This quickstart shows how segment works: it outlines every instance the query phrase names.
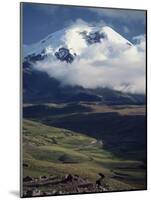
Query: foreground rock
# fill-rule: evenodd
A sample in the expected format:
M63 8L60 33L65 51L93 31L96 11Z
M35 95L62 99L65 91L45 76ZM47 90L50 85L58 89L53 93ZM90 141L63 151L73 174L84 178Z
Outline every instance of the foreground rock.
M57 176L53 176L47 177L46 176L38 178L33 178L29 180L29 177L28 180L25 176L24 180L27 180L23 182L24 190L23 196L25 197L51 195L71 194L82 193L91 193L108 191L109 189L105 182L105 177L103 176L99 176L101 177L94 182L91 182L86 179L83 178L78 175L65 174L67 175L61 177Z

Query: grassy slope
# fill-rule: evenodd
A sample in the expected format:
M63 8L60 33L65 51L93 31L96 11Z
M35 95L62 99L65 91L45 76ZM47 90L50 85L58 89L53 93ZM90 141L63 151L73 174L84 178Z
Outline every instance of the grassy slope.
M117 156L122 158L136 160L144 161L144 166L146 161L146 127L145 110L145 106L139 106L135 105L131 106L126 105L120 106L111 106L101 105L97 103L98 102L89 104L85 102L81 103L63 104L54 104L32 105L24 105L24 117L31 120L38 121L47 125L53 126L58 128L62 128L88 135L91 137L98 139L102 139L104 143L105 149L113 153Z
M28 167L24 167L23 174L25 176L29 175L35 177L43 175L63 175L67 173L77 174L84 178L88 178L90 180L96 180L98 176L96 175L100 172L106 175L108 184L109 184L112 190L124 190L137 188L138 189L143 189L144 187L143 179L145 175L144 176L144 171L139 168L141 164L140 162L127 160L118 159L110 153L103 149L101 145L97 140L91 137L63 129L51 127L40 123L28 120L24 120L23 125L24 129L23 138L23 145L24 143L23 152L24 164L28 164Z

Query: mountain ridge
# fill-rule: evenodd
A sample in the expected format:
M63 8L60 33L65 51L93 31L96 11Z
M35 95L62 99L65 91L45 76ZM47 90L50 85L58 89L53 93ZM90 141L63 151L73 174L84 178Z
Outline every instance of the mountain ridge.
M44 50L46 54L51 54L57 51L61 46L70 50L72 50L72 54L79 54L78 50L74 46L73 48L72 45L75 46L75 41L71 37L71 42L67 41L66 36L68 32L72 32L74 28L71 27L71 28L64 29L57 31L54 33L50 34L43 39L38 42L31 45L24 45L23 54L24 54L24 58L32 54L38 55L39 54L44 54ZM90 27L89 25L89 29L87 28L80 28L82 29L78 31L74 30L77 32L78 36L84 44L84 48L86 48L89 44L93 44L94 43L89 43L90 39L95 43L97 42L100 43L105 41L106 40L107 40L116 44L125 44L128 46L126 47L133 46L132 43L123 37L118 33L108 26L104 26L101 28L97 28L96 26ZM98 38L98 42L96 39L95 41L96 33L99 34L100 34L100 38ZM84 37L84 33L87 37L88 38ZM88 39L89 37L89 40L86 40ZM101 35L102 33L102 37Z

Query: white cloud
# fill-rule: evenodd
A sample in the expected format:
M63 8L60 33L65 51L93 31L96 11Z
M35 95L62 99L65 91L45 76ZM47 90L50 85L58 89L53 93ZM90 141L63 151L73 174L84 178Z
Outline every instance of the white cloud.
M77 23L71 26L63 37L63 38L68 46L70 48L74 47L74 50L77 50L79 53L76 58L71 64L57 60L53 59L49 57L43 61L38 62L35 66L38 70L46 71L50 76L55 78L63 84L72 85L78 85L87 88L108 87L117 90L125 92L138 93L145 93L145 47L144 49L145 41L145 36L138 36L134 38L137 42L136 45L129 46L127 45L115 43L111 41L105 40L101 43L97 43L87 46L84 40L79 35L79 30L89 30L88 24L82 21L78 21Z
M139 51L141 51L145 52L146 48L146 46L145 35L141 35L133 37L133 41L134 40Z

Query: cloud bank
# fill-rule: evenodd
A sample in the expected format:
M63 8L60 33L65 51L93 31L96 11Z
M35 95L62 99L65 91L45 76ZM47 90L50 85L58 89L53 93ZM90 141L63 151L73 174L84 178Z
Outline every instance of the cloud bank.
M119 43L115 43L114 38L112 40L106 39L100 43L96 43L88 46L85 41L79 33L79 32L84 30L91 31L90 25L85 22L78 20L75 24L70 26L62 37L61 39L72 52L72 47L76 52L77 56L75 58L74 62L70 63L62 62L54 58L54 55L51 55L42 61L38 61L34 66L38 70L47 72L49 76L54 78L60 81L62 85L81 86L85 88L91 88L106 87L125 92L136 93L145 93L145 67L146 63L145 58L145 36L143 35L132 38L135 40L135 45L129 46L125 44ZM102 27L101 23L99 27Z

